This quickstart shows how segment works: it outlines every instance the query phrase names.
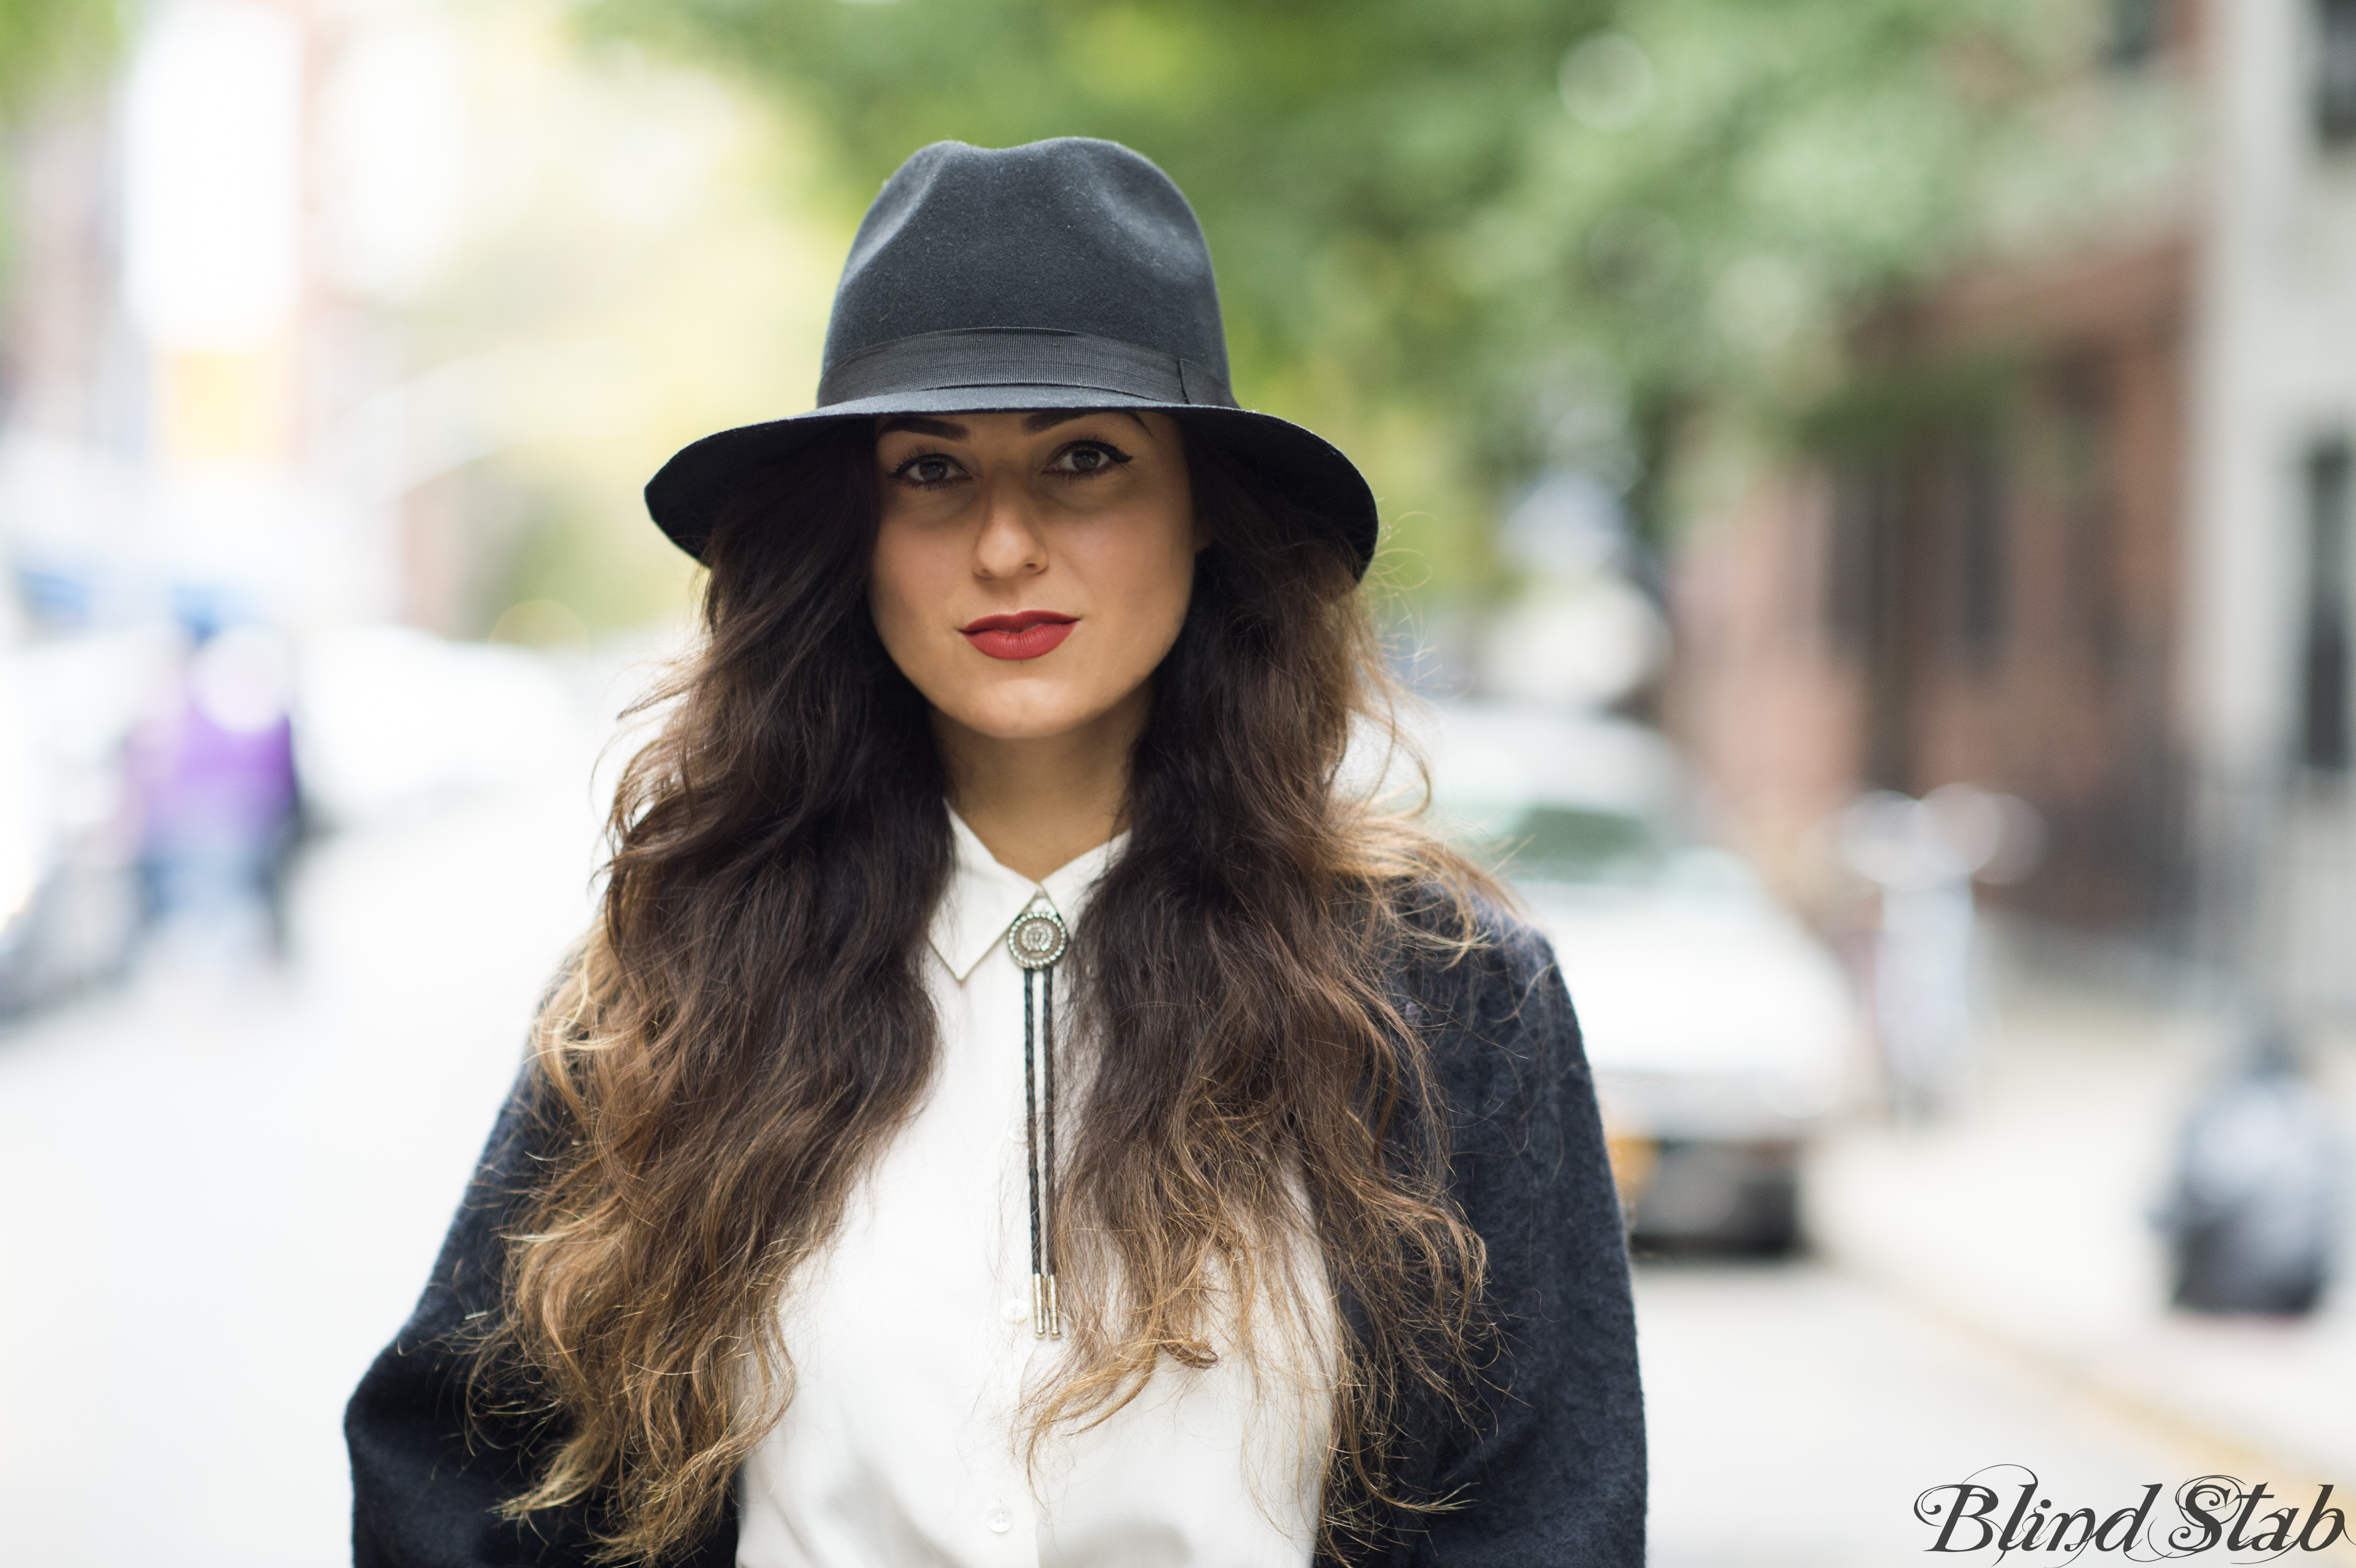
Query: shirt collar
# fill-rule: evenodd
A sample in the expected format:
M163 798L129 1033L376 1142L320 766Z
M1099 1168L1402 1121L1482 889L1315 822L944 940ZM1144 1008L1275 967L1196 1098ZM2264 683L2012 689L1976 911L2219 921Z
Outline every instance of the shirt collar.
M957 979L963 983L1019 917L1036 900L1044 899L1070 925L1076 925L1101 876L1125 844L1127 832L1081 855L1037 883L999 862L953 808L949 814L955 847L955 863L948 885L934 914L929 932L930 944Z

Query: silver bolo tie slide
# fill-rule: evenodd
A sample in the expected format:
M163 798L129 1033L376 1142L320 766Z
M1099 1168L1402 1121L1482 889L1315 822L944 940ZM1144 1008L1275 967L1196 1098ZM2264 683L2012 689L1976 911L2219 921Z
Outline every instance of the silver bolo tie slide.
M1024 1072L1026 1142L1034 1338L1062 1338L1054 1256L1055 1154L1055 1061L1053 1002L1055 967L1070 944L1067 928L1058 913L1035 902L1014 923L1007 935L1010 953L1024 973Z

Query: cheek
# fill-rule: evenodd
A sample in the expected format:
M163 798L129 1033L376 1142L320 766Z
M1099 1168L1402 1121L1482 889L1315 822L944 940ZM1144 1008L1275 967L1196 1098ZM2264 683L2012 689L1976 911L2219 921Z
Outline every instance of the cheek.
M1194 517L1191 506L1181 507L1165 533L1165 554L1156 572L1163 594L1169 637L1173 640L1190 605L1195 568L1205 539Z
M880 531L870 568L869 607L878 633L891 656L903 671L914 677L925 654L920 630L925 621L920 607L927 602L929 587L928 563L905 533L887 527Z
M1194 558L1191 551L1177 552L1156 581L1154 587L1158 613L1152 618L1157 629L1159 645L1154 662L1174 643L1190 604Z
M1122 580L1120 598L1135 609L1128 620L1123 675L1140 679L1150 674L1175 640L1189 607L1195 559L1190 523L1156 529L1154 545L1126 552L1119 569Z

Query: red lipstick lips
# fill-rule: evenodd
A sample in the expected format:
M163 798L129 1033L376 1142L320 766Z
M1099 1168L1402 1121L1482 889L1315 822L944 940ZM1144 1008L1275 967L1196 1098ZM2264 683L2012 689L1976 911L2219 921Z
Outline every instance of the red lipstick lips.
M1024 611L980 617L960 629L969 643L980 651L993 658L1017 660L1034 658L1055 650L1068 635L1077 618L1051 612Z

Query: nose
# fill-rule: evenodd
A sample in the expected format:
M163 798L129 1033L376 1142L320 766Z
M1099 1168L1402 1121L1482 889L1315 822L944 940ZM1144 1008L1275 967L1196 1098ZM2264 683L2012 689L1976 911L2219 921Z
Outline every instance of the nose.
M975 545L974 566L978 576L995 579L1017 578L1044 571L1047 564L1046 543L1021 485L1001 482L991 485L985 493L982 526Z

